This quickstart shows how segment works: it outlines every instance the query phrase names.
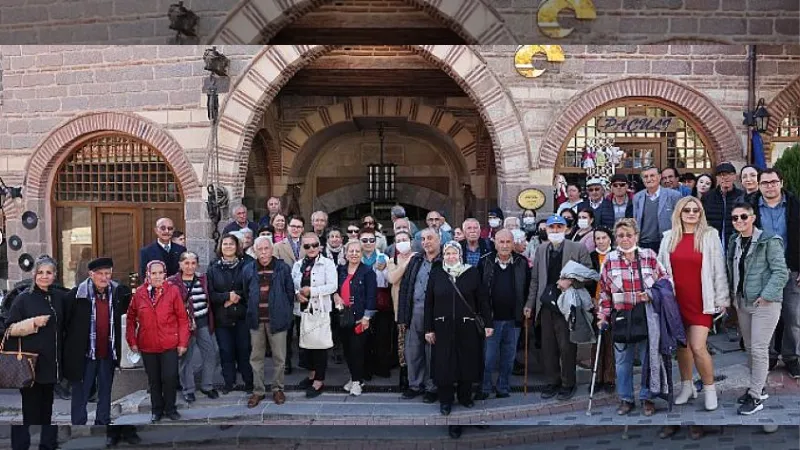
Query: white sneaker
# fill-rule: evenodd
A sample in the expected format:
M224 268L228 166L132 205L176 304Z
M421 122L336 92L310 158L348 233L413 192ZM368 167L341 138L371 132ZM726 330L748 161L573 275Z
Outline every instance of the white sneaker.
M354 381L350 380L343 386L344 391L349 392L350 392Z
M692 379L687 381L682 381L681 386L681 390L679 394L675 397L674 402L675 405L682 405L687 403L691 397L692 399L697 398L697 392L695 388Z
M356 381L352 383L351 388L349 391L351 396L360 396L362 393L362 387L360 382Z

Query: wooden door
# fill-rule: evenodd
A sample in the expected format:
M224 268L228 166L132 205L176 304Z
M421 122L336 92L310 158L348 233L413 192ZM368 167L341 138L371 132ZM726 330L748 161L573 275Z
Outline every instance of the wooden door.
M138 250L141 246L141 231L139 211L133 209L115 208L96 208L96 241L98 245L98 255L112 258L114 262L114 279L125 285L129 285L128 274L138 271Z
M641 142L625 142L617 144L624 154L621 164L617 168L615 172L627 175L639 175L642 169L648 166L654 166L662 168L666 158L662 153L663 143L659 141L643 141Z

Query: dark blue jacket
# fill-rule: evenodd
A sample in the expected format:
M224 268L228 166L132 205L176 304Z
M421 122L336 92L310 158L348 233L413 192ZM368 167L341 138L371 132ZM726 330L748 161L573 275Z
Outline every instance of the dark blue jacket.
M257 303L260 290L257 273L255 271L255 264L253 260L247 261L242 258L235 267L231 268L222 264L220 259L216 259L209 267L206 273L209 299L212 307L216 326L218 328L235 326L238 321L246 319L247 311L251 298L255 297ZM227 307L223 305L228 301L230 292L236 292L241 298L240 302Z
M162 260L166 265L167 278L179 272L179 259L181 254L187 249L179 244L171 243L169 253L165 252L157 241L139 250L139 270L140 282L144 283L146 268L148 263L155 260Z
M585 200L577 205L577 209L578 213L585 208L593 210L595 216L594 219L594 226L596 227L601 225L609 229L613 229L615 222L615 215L612 201L604 198L597 209L592 209L589 200ZM632 201L628 203L632 211Z
M288 330L293 319L294 295L294 285L291 273L291 268L279 258L273 258L274 267L270 285L268 301L270 334L274 334ZM252 330L256 330L258 326L258 306L260 299L260 284L255 282L256 291L248 295L248 306L246 316L247 325ZM257 280L260 266L257 260L252 263Z
M235 220L230 223L223 228L223 234L229 233L243 229L245 227L241 227ZM248 221L247 227L252 231L253 235L257 235L256 234L258 230L258 225L252 221Z
M676 300L671 282L666 279L661 279L655 283L651 289L652 302L655 312L659 314L660 326L660 334L659 353L663 355L672 355L679 345L686 348L687 342L686 335L682 320Z
M352 305L356 321L361 320L366 311L376 311L377 305L377 287L376 274L372 268L362 263L360 263L350 283L350 290ZM337 293L341 295L342 286L347 276L347 265L342 265L337 267L339 287Z

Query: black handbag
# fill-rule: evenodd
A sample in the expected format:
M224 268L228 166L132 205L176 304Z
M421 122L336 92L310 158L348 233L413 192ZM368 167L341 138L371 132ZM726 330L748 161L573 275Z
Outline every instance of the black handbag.
M354 327L356 323L355 314L355 310L350 306L344 306L342 309L338 310L338 323L339 327L345 329Z
M612 320L611 329L614 343L631 344L641 342L648 339L648 334L646 310L646 303L637 303L631 310L614 310L612 313ZM638 273L643 290L645 285L641 269L641 261L638 257L638 250L636 254Z
M448 276L448 280L450 281L454 288L458 296L466 306L470 314L473 316L475 325L476 325L479 335L485 336L485 322L482 316L477 315L469 304L465 299L455 282L452 278Z

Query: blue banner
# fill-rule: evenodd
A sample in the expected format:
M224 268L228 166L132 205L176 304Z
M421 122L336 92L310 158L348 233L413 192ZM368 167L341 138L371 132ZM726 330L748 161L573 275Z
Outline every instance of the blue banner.
M752 164L760 170L767 169L766 160L764 150L764 146L762 138L759 132L755 130L751 130L752 146Z

